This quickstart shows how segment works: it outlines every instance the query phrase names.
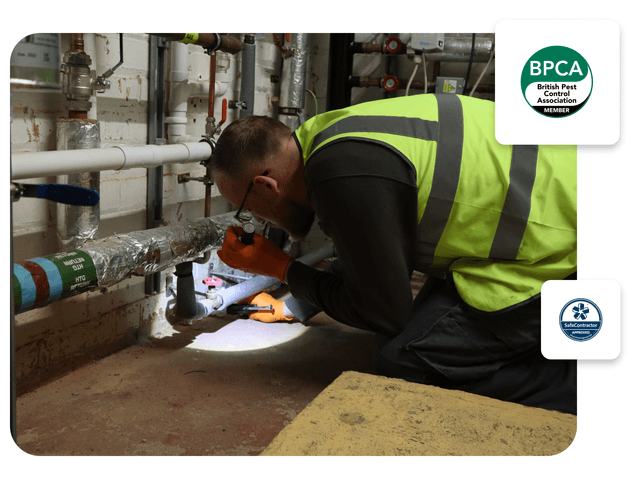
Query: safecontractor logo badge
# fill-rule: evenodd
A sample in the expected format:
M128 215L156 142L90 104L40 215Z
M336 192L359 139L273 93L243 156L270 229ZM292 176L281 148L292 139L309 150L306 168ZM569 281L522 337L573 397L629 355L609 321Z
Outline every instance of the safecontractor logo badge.
M612 360L620 354L620 286L615 280L549 280L542 285L541 298L541 352L547 359Z
M596 336L601 329L603 320L602 313L598 306L593 302L585 298L578 298L567 303L562 309L560 313L560 327L563 333L570 339L581 342L589 340Z
M580 110L587 102L591 95L593 87L593 78L591 69L585 58L578 52L570 48L562 46L550 46L537 51L526 62L521 75L521 89L527 103L537 112L547 117L560 118L572 115Z

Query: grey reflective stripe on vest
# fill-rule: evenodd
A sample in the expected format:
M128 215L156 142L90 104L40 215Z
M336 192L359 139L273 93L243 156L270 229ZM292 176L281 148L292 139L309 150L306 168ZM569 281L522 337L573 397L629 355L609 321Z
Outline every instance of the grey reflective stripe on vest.
M488 258L504 260L515 260L523 239L531 208L531 197L536 173L538 146L534 145L525 145L517 146L513 145L509 177L510 181L505 201Z
M464 127L463 114L461 102L457 95L449 94L436 94L438 105L438 114L440 129L433 177L431 189L418 231L420 241L418 251L420 264L433 262L433 256L450 216L454 201L459 181L464 135Z
M328 139L337 135L348 133L377 133L390 134L426 140L437 140L438 136L438 122L425 120L417 118L403 117L377 116L350 116L338 121L320 132L314 137L310 153L314 151L321 143Z

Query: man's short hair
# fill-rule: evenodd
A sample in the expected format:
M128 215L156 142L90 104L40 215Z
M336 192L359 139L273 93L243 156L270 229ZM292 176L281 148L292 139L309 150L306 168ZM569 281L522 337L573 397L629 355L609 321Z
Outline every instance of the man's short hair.
M278 120L265 116L249 116L233 122L224 130L216 143L211 164L214 170L223 171L232 178L239 176L250 167L259 163L278 152L282 147L284 141L288 140L292 133L291 129Z

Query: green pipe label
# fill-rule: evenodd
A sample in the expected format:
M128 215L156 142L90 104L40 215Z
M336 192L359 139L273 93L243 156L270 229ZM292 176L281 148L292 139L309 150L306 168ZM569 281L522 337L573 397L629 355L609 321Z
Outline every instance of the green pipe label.
M180 43L191 44L195 43L197 42L199 38L199 34L197 33L185 33L185 37L181 40L180 39Z
M14 273L13 279L14 295L14 308L17 312L22 305L22 289L20 283L20 282Z
M56 266L60 273L62 280L63 294L73 292L77 290L84 290L97 284L97 277L94 264L90 256L85 252L78 250L69 251L42 257L51 261Z

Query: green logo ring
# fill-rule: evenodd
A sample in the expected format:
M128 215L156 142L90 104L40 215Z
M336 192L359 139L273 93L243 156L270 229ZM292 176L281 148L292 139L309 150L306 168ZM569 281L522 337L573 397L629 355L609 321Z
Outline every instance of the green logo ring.
M563 118L574 114L584 107L590 97L593 90L593 76L591 68L585 58L578 52L570 48L562 46L550 46L537 51L526 61L521 74L521 88L524 98L532 109L544 116L554 118Z

